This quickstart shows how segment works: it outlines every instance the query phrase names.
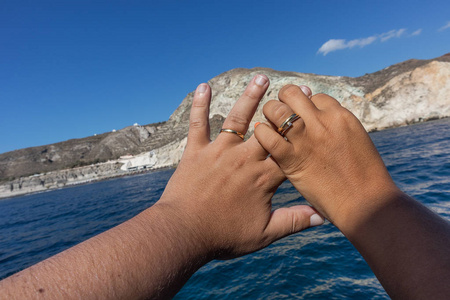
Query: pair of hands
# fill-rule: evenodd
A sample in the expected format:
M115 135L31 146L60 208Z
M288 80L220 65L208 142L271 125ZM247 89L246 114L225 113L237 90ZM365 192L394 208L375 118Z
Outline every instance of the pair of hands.
M169 182L161 199L157 204L170 207L174 214L207 249L213 258L231 258L258 250L283 237L310 227L323 224L323 216L336 224L340 224L342 217L347 217L347 203L355 203L391 180L378 153L360 122L334 99L324 94L312 96L309 88L287 85L278 92L280 101L272 100L265 105L263 111L269 123L257 126L254 135L244 142L237 134L222 132L213 143L209 139L209 108L211 97L211 88L206 84L200 84L195 93L191 110L188 142L179 166ZM269 85L268 77L258 74L252 80L225 120L222 128L228 128L245 134L258 105ZM277 188L287 177L296 188L314 207L300 205L272 211L271 200ZM277 133L275 129L295 112L302 118L297 120L285 135L287 140ZM369 188L367 180L374 180Z
M323 216L329 219L346 235L366 260L392 299L447 299L450 292L448 281L450 273L450 224L397 189L369 137L357 119L334 99L322 94L312 96L309 89L288 85L279 91L279 101L270 101L263 108L269 123L258 125L254 135L244 142L239 136L232 133L222 133L214 142L210 142L208 119L211 90L205 83L197 88L192 105L188 143L179 166L169 182L161 199L153 206L126 222L8 278L0 282L0 295L10 299L44 298L48 299L75 298L79 299L171 298L197 269L211 260L236 257L262 248L282 237L309 227L323 223ZM258 74L251 82L228 116L223 126L245 134L258 104L269 85L267 77ZM272 212L271 199L278 186L286 177L313 206L297 206L278 209ZM275 131L293 113L301 116L285 134L286 140Z

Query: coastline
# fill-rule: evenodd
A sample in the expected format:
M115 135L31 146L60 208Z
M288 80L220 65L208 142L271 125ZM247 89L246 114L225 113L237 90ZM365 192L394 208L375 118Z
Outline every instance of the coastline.
M43 174L37 174L16 179L0 183L0 201L6 199L37 193L51 191L68 187L82 185L116 178L160 171L165 169L176 168L186 145L186 138L179 143L175 144L170 147L164 147L153 152L155 159L152 166L145 166L141 165L140 167L126 170L122 167L126 164L127 160L121 159L79 167L54 171ZM378 130L372 130L369 132L378 132L390 129L420 124L431 121L448 119L448 116L443 118L437 118L423 119L417 122L410 122L407 124L385 128ZM143 154L140 154L133 157L140 158Z
M122 157L116 160L112 160L102 163L98 163L90 165L53 171L41 174L20 177L13 180L0 183L0 199L22 196L27 194L54 190L70 186L90 183L125 176L140 174L146 172L152 172L161 170L167 168L172 168L178 165L187 142L187 137L174 141L160 148L129 157ZM142 159L146 157L150 159Z
M79 180L73 179L73 177L64 177L63 173L72 173L74 169L68 169L50 172L45 174L41 174L24 177L11 181L0 184L0 201L23 196L48 192L60 189L88 184L118 178L138 175L166 170L177 167L174 165L172 166L166 166L162 167L129 171L123 171L119 169L116 173L112 173L96 174L93 176L86 175ZM103 163L76 168L80 171L99 167L99 165L103 165L111 162L106 163ZM53 180L49 183L45 184L44 177L53 179L56 177L60 178L57 180ZM35 184L37 180L44 183Z

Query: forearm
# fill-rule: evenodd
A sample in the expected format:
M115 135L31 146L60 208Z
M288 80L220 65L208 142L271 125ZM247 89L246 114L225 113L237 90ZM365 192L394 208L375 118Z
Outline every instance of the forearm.
M352 225L337 224L338 226L354 245L366 260L390 296L396 299L443 299L450 294L450 227L449 222L441 218L418 202L398 190L382 200L374 198L372 203L353 208L353 215L347 215L347 223ZM362 208L366 213L357 214ZM376 200L383 204L377 204Z
M159 205L155 205L132 219L116 227L6 279L0 283L0 298L15 299L41 298L50 299L113 299L126 298L130 299L153 298L167 298L174 295L197 269L208 261L208 257L198 238L176 215L170 208Z

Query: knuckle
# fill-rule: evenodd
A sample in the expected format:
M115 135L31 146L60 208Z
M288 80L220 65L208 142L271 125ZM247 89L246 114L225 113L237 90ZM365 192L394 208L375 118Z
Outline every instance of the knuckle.
M207 124L207 122L205 120L201 119L192 119L190 122L189 126L192 128L202 128L206 126Z
M223 147L219 147L214 149L216 150L214 151L209 152L211 153L212 160L217 163L217 162L221 161L224 157L224 153L225 151Z
M268 172L264 172L258 176L255 181L255 183L258 188L262 188L267 186L270 181L271 183L272 178L271 174L268 173Z
M281 145L281 140L277 138L269 138L271 139L267 139L267 147L270 149L276 149L280 147Z
M303 93L299 87L295 85L290 84L285 86L280 90L279 95L280 98L287 98L295 96L299 94L299 93Z
M248 126L246 125L250 123L250 121L246 116L236 112L232 113L230 113L227 118L227 120L235 124L239 125Z
M328 95L323 93L320 93L315 95L310 99L315 103L322 103L324 106L329 107L339 107L342 105L336 99Z
M243 94L243 97L247 98L253 101L259 101L261 96L260 93L256 93L256 92L252 90L246 89Z
M264 115L270 117L273 121L277 121L283 119L283 120L287 118L289 114L290 109L287 105L279 101L273 100L272 100L266 104L263 108Z
M210 101L208 101L208 97L200 96L194 96L192 100L192 107L195 108L209 108Z
M302 223L301 221L293 211L287 208L283 207L278 209L279 213L285 215L285 218L287 222L284 228L284 233L288 235L291 234L295 233L302 229Z
M299 215L294 212L291 211L290 214L290 218L292 221L291 233L294 233L299 231L305 228L306 227L304 223L305 223L305 219L301 217L299 217Z
M319 102L323 101L330 96L327 95L322 93L320 93L313 95L311 98L311 100L314 102Z
M327 115L326 116L322 123L322 129L330 134L334 132L341 134L348 131L352 132L360 128L360 123L358 119L348 110L341 106L337 106L323 115Z
M197 108L204 109L209 108L209 105L207 103L200 101L193 101L192 106L192 108Z
M233 162L234 168L235 170L243 168L246 164L247 160L245 158L241 157L237 157Z
M265 116L270 115L273 110L273 108L281 101L275 100L269 100L263 107L263 112Z
M345 120L353 122L357 121L357 119L355 115L351 112L345 108L342 107L341 112L342 116Z
M343 108L341 113L342 117L342 118L350 129L353 130L357 130L361 128L362 126L362 125L358 118L352 113L348 110L344 108Z
M289 211L288 216L289 214L289 219L291 220L291 224L290 233L295 233L299 228L299 221L297 217L293 212Z
M354 122L354 116L347 110L343 108L339 109L335 109L337 110L334 112L334 117L336 122L342 126L342 125L347 126Z
M288 117L289 114L290 116L289 110L286 104L285 104L281 102L280 101L278 105L274 107L273 114L276 120L278 120L282 121ZM279 123L278 125L280 125Z
M241 147L239 153L241 155L236 155L232 156L232 160L231 165L232 165L234 170L238 170L246 166L248 162L249 155L248 150L249 152L248 148L244 147Z
M344 109L337 109L336 114L339 118L344 120L346 121L351 119L350 112L348 110Z

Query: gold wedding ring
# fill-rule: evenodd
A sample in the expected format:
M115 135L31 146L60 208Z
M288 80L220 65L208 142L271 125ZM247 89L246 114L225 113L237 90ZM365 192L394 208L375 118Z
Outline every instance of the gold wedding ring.
M296 114L293 114L287 118L281 125L278 129L278 133L282 136L284 137L285 133L291 128L294 122L300 118L300 116Z
M220 131L220 133L225 132L234 134L238 136L243 140L244 140L244 134L241 133L231 129L223 128Z

